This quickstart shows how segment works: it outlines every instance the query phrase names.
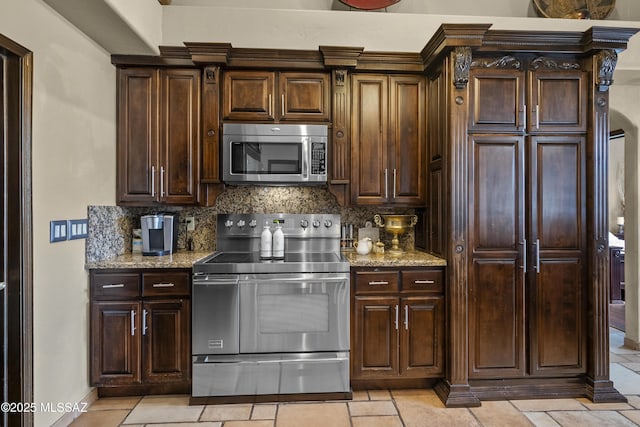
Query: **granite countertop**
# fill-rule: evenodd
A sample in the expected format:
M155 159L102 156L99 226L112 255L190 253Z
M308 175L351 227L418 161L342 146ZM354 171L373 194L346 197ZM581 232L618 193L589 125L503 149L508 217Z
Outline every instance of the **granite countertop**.
M194 262L211 254L214 251L180 251L170 255L160 256L144 256L139 253L134 254L130 253L126 253L113 258L101 261L90 262L85 265L85 269L114 269L137 268L191 268Z
M352 267L398 267L421 266L446 266L446 260L425 252L417 251L406 252L399 256L393 256L386 253L381 255L377 254L360 255L355 252L342 252Z
M213 251L180 251L171 255L161 256L144 256L140 253L134 254L128 253L106 260L90 262L85 265L85 269L114 269L137 268L191 268L194 262L211 254ZM379 255L375 254L360 255L355 252L342 252L352 267L379 267L428 266L446 266L446 260L421 251L406 252L400 256L392 256L388 254Z

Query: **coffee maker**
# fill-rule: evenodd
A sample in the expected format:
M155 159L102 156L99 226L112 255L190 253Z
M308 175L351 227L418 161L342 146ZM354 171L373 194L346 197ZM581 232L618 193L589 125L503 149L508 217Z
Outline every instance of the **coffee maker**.
M178 229L178 214L174 213L158 213L160 214L147 215L141 216L142 240L142 254L145 256L158 256L171 254L177 251Z

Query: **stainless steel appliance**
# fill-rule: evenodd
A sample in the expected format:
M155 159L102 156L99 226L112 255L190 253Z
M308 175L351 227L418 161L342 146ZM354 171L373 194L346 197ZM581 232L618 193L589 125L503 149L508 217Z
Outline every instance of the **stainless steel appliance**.
M146 215L141 216L142 240L142 254L146 256L157 256L170 254L177 251L178 227L178 215L174 213L166 213L162 214Z
M193 267L192 324L192 397L245 395L317 393L349 393L349 265L340 253L340 215L257 215L217 215L217 252L196 262ZM280 220L285 236L285 258L281 260L264 260L259 257L260 236L264 223L273 224L274 219Z
M246 124L224 123L222 143L223 159L223 180L228 183L297 184L317 184L326 183L327 179L326 165L328 129L328 125L276 124Z

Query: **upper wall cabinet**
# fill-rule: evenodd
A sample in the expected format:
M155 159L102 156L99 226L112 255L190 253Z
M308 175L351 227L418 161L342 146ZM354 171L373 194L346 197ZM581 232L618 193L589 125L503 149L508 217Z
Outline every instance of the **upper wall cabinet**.
M280 72L232 70L224 73L223 118L227 120L256 121L320 121L325 122L330 120L330 78L328 73L302 72Z
M548 132L585 132L587 122L586 73L581 71L578 63L557 60L540 56L526 65L523 60L514 57L506 56L501 58L478 58L473 61L470 82L470 100L469 131L481 132L520 133L524 131L529 133Z
M121 205L152 205L157 203L187 205L196 204L198 197L198 150L200 114L200 69L164 69L139 67L141 68L118 68L117 201Z
M356 74L352 75L351 173L352 203L359 205L370 205L389 204L404 206L423 206L425 198L425 84L423 76L411 75Z

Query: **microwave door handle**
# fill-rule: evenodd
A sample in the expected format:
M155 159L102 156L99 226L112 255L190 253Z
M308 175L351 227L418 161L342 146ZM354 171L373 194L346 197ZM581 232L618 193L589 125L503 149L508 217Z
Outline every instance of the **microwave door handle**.
M308 170L309 152L308 148L310 143L308 139L307 139L303 142L302 147L302 177L304 181L308 181Z

